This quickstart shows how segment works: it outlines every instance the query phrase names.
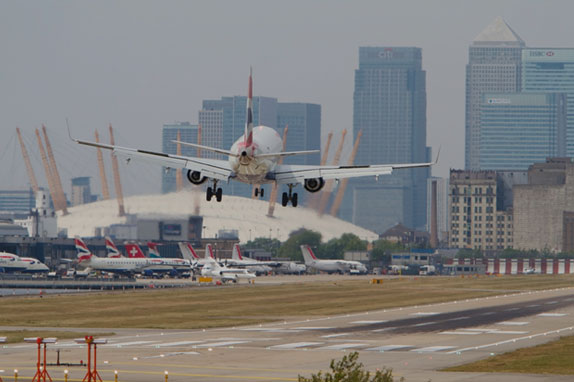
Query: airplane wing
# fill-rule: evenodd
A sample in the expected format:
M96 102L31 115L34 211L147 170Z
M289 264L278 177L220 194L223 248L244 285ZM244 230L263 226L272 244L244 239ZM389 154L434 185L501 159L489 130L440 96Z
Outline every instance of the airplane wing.
M329 166L299 165L277 165L275 169L275 179L279 184L302 183L305 179L318 178L323 178L324 180L333 179L339 179L369 176L389 175L396 169L430 167L437 162L430 162L428 163L389 164L374 165Z
M72 138L76 143L89 146L112 150L115 155L121 155L129 160L136 159L172 168L183 168L195 171L199 171L204 176L215 179L227 181L230 177L232 173L228 161L222 160L181 156L159 152L130 148L81 140Z

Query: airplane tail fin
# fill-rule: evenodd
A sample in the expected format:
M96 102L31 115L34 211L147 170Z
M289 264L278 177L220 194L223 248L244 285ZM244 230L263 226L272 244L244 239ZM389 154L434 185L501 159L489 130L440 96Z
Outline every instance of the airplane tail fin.
M112 240L109 236L106 236L105 239L106 248L107 252L107 256L111 258L118 258L122 256L118 249Z
M77 256L79 260L79 262L85 261L90 259L93 255L83 240L78 236L76 236L74 241L77 252Z
M215 260L215 257L211 243L206 245L205 253L205 257L206 259L210 259Z
M250 69L249 83L247 103L246 122L244 136L244 141L245 147L251 147L253 140L253 112L252 89L252 70Z
M240 249L239 244L235 244L233 248L232 257L233 260L243 260L243 258L241 254L241 250Z
M148 249L149 257L156 258L160 258L161 256L159 252L158 245L157 243L149 242L147 243Z
M301 245L300 247L304 260L305 264L308 264L312 262L317 259L312 250L308 245Z
M137 244L130 243L125 245L127 254L129 258L145 258L145 256L143 252L138 244Z

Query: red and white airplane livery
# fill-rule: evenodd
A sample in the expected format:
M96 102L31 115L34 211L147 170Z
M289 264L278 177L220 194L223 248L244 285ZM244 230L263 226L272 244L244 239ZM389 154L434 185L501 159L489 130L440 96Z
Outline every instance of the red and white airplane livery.
M222 198L222 189L217 185L221 181L227 182L232 179L249 184L265 184L269 183L288 184L289 192L283 192L281 205L285 206L290 202L296 208L298 201L297 194L292 191L295 186L301 183L307 191L314 193L322 189L326 180L368 176L390 175L394 169L429 167L437 162L422 163L384 164L344 166L298 165L278 164L279 157L315 153L320 150L285 152L281 151L283 146L281 137L273 128L265 126L253 127L252 77L250 73L245 129L244 134L227 150L185 142L173 141L181 144L229 156L228 161L215 159L191 157L80 140L71 139L80 144L112 150L114 154L125 156L127 160L138 159L175 169L187 169L187 178L192 184L199 185L209 180L211 184L207 189L206 199L210 201L214 195L218 203ZM255 188L255 196L263 195L263 189Z

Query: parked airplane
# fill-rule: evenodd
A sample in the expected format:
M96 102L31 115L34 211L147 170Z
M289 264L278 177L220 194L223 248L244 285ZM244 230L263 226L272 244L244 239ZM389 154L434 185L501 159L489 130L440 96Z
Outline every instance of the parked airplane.
M148 266L147 259L122 257L118 258L109 258L111 257L101 258L93 255L81 238L75 237L75 243L79 264L84 267L107 272L130 274L143 272Z
M222 266L216 261L208 261L201 269L201 274L202 276L219 278L223 281L231 281L236 282L242 279L246 279L250 280L256 277L255 273L250 273L247 269L243 268L229 268L226 266Z
M210 258L209 259L203 258L197 255L197 254L193 248L190 243L179 242L178 245L182 254L182 257L190 261L193 269L198 269L204 266L208 262L215 261ZM206 250L207 253L207 247Z
M306 272L306 266L303 264L299 264L292 261L261 261L254 259L246 259L242 256L240 248L237 243L233 248L231 265L240 266L245 266L251 270L262 273L266 273L273 269L276 273L287 274L300 274ZM257 267L264 267L258 270ZM238 261L238 263L233 263L233 261Z
M283 143L281 137L275 129L263 125L253 128L252 77L250 73L247 102L246 121L243 135L227 150L186 142L172 141L177 143L228 156L228 161L223 160L183 156L81 140L69 137L78 144L107 149L126 157L128 162L135 158L158 164L167 168L187 169L187 178L192 184L199 185L211 180L211 186L207 187L206 198L209 202L214 195L218 203L222 198L222 189L218 187L218 182L232 179L249 184L265 184L270 183L287 184L289 191L282 194L282 205L286 206L289 202L296 208L299 199L292 189L301 182L306 190L313 193L321 190L328 179L339 179L355 177L389 175L396 169L428 167L437 162L418 163L335 166L305 165L292 165L278 164L279 157L314 153L320 150L286 152L282 152ZM258 187L254 191L256 196L263 196L263 189Z
M28 273L32 273L49 272L49 268L44 264L38 260L34 258L24 257L17 256L17 255L5 252L0 252L0 269L7 273L17 272Z
M157 272L168 272L172 270L183 271L187 271L191 270L191 263L189 260L176 258L167 258L156 256L146 257L138 244L132 243L125 244L126 250L130 258L143 258L147 260L149 264L149 268ZM157 244L155 248L155 254L160 254L157 250Z
M241 254L239 244L233 245L232 258L223 260L223 264L239 267L244 267L257 274L257 275L262 274L269 273L272 269L268 263L266 262L259 261L255 259L245 259ZM280 264L274 264L278 266Z
M323 259L318 259L314 254L311 248L307 245L301 245L300 247L307 267L313 268L319 271L330 273L342 273L363 274L367 274L367 269L364 264L357 261L340 260L336 259L331 260Z

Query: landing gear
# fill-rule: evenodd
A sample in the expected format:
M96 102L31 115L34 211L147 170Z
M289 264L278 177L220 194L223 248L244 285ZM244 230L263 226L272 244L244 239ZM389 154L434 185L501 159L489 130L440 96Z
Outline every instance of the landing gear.
M261 199L264 195L264 190L265 189L256 187L254 190L254 196L257 197L261 197Z
M298 203L298 194L292 192L292 188L296 185L292 184L288 184L289 189L289 193L285 192L282 195L282 206L286 207L290 200L293 207L297 207Z
M209 186L207 187L206 194L206 199L207 201L211 201L212 197L215 196L217 202L221 202L222 198L222 190L221 188L217 188L217 182L215 179L213 182L213 187Z

